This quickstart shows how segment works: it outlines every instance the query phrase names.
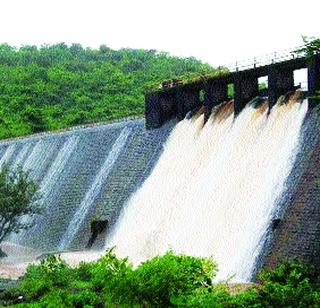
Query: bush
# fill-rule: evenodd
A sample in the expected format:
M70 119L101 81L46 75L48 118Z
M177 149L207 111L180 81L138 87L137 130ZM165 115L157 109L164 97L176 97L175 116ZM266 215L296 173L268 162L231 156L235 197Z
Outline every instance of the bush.
M180 294L191 294L198 289L209 287L212 283L212 279L216 272L216 265L212 261L205 259L181 255L176 256L170 251L163 256L156 257L140 265L134 273L134 283L137 289L137 298L140 303L146 302L158 306L166 306L173 302Z
M11 171L6 164L0 169L0 243L12 232L18 233L31 227L33 225L28 220L24 222L21 218L25 216L31 217L41 212L39 188L38 184L29 178L29 172L24 172L21 166ZM0 247L0 257L6 256Z
M14 304L18 307L159 307L273 307L320 307L320 284L319 275L314 266L302 264L297 262L281 264L276 270L263 270L259 276L259 285L252 286L236 294L231 294L226 285L218 285L211 283L216 271L216 265L211 259L198 258L182 255L176 255L171 251L147 261L134 269L127 259L118 259L112 249L107 251L105 256L95 262L81 263L77 268L71 268L59 257L51 256L37 265L29 266L26 274L18 283L16 287L12 287L0 295L0 300L5 305ZM23 302L18 304L17 297L23 295Z
M314 266L300 263L289 263L287 262L282 264L274 271L267 270L260 273L259 278L263 286L262 290L260 292L260 301L266 305L273 307L313 307L320 306L320 282L318 274Z
M70 306L75 307L82 307L86 306L86 305L91 307L104 306L102 300L101 296L100 296L95 292L91 290L81 290L75 293L68 294L67 299L68 304L69 302L69 308Z
M132 265L128 263L128 259L118 259L115 255L112 249L107 251L105 256L98 260L94 267L92 269L92 281L94 290L103 294L106 302L116 303L129 302L134 301L134 289L132 286L131 279L133 271Z
M21 280L19 284L19 289L24 296L27 301L36 300L40 298L45 294L53 291L57 288L66 288L75 277L74 272L59 256L51 255L49 257L41 261L40 265L31 265L29 266L25 275Z

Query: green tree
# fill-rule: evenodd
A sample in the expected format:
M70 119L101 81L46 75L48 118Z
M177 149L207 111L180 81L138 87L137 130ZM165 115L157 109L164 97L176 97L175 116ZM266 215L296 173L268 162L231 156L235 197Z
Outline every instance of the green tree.
M150 50L124 48L119 50L114 50L102 44L99 49L84 48L79 44L73 44L69 47L63 43L51 45L44 45L39 48L35 46L23 46L19 48L12 47L6 44L0 44L0 138L14 137L42 131L61 129L80 124L94 123L134 115L140 115L144 113L144 91L150 86L157 88L162 81L175 78L184 81L218 71L194 58L180 58L172 56L167 53Z
M302 38L304 43L303 47L297 50L298 53L302 53L303 54L308 58L312 57L315 55L319 55L320 53L320 38L311 37L303 36Z
M304 43L303 47L297 50L296 52L299 54L303 54L307 59L309 62L314 56L320 57L320 38L311 37L303 36L302 38ZM320 91L312 98L320 100Z
M16 233L29 228L33 225L27 220L23 220L22 217L26 215L30 217L40 212L40 195L38 189L38 184L29 178L29 173L23 171L21 167L11 171L6 165L0 170L0 244L11 231ZM0 257L5 255L0 249Z

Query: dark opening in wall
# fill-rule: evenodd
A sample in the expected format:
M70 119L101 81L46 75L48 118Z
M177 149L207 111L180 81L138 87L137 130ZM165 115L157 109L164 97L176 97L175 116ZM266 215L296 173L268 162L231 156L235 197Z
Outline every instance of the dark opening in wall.
M268 94L268 76L261 76L263 77L259 77L258 80L259 96L267 96Z
M272 222L271 226L273 231L276 229L277 229L277 228L281 222L281 219L279 218L275 218L277 219L273 219Z
M97 220L92 221L90 226L91 230L91 236L87 245L87 248L91 248L95 240L97 239L98 235L105 231L108 225L108 220Z
M204 89L203 89L199 91L199 99L201 104L203 104L205 99L205 93Z

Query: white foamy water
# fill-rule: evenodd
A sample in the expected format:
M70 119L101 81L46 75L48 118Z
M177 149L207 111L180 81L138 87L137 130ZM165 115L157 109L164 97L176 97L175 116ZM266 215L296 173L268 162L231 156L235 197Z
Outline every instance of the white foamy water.
M51 153L52 153L57 145L53 142L46 142L40 139L34 146L31 153L30 154L25 161L23 165L23 170L25 171L29 171L31 176L34 180L37 180L41 171L44 169L46 164L50 158Z
M40 185L40 190L42 197L42 202L44 205L53 189L54 184L58 181L60 176L74 151L79 141L79 136L72 136L67 139L58 153L52 164L49 169Z
M105 161L101 167L99 172L95 178L90 188L87 192L85 196L74 215L61 241L59 246L59 250L63 250L68 248L83 222L95 199L101 190L101 186L103 185L109 174L112 169L112 167L116 161L125 145L132 129L125 127L121 132L114 144L110 152L107 156Z
M12 144L8 146L5 151L0 160L0 167L1 169L3 165L8 162L8 161L12 156L14 152L16 147L15 144Z
M292 99L286 104L278 103L267 116L266 103L257 109L248 106L233 122L233 114L227 111L231 108L226 106L224 111L217 111L203 127L203 115L187 120L181 121L176 127L166 143L164 151L153 171L143 185L130 199L107 242L108 247L117 246L117 254L121 257L127 256L136 265L153 256L162 254L171 249L177 253L199 256L211 257L218 263L219 269L217 280L233 277L233 281L249 281L253 269L255 260L261 249L261 239L271 221L271 217L279 197L284 188L286 178L292 168L299 139L300 129L307 110L307 102L298 103Z
M39 191L41 195L41 199L40 201L44 208L48 208L48 198L52 192L55 184L58 180L66 165L69 159L77 145L79 140L79 136L72 136L67 139L58 153L52 164L41 183L40 182ZM25 171L29 170L34 175L39 168L39 166L43 164L49 153L50 147L47 146L46 151L42 147L46 145L40 140L37 143L29 156L24 163L23 168ZM15 242L24 237L27 231L23 230L18 233L11 233L9 237L9 241ZM30 224L34 221L34 217L27 215L22 217L21 218L21 222ZM44 152L48 152L43 155L39 155Z
M18 166L22 166L24 162L27 157L28 153L30 150L32 146L32 144L31 143L27 143L23 145L22 148L17 155L16 159L15 159L13 164L12 166L13 168L17 168Z

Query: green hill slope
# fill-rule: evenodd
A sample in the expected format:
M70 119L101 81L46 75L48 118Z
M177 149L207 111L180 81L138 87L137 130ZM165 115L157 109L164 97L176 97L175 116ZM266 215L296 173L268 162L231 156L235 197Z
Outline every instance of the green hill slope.
M97 50L85 48L78 44L74 44L69 47L63 43L54 45L47 45L40 48L33 46L24 46L18 49L5 44L0 45L0 138L19 136L36 132L59 129L82 124L97 122L144 113L144 90L147 85L190 73L211 73L215 70L207 64L202 63L194 58L178 58L157 50L127 49L113 50L103 45Z

